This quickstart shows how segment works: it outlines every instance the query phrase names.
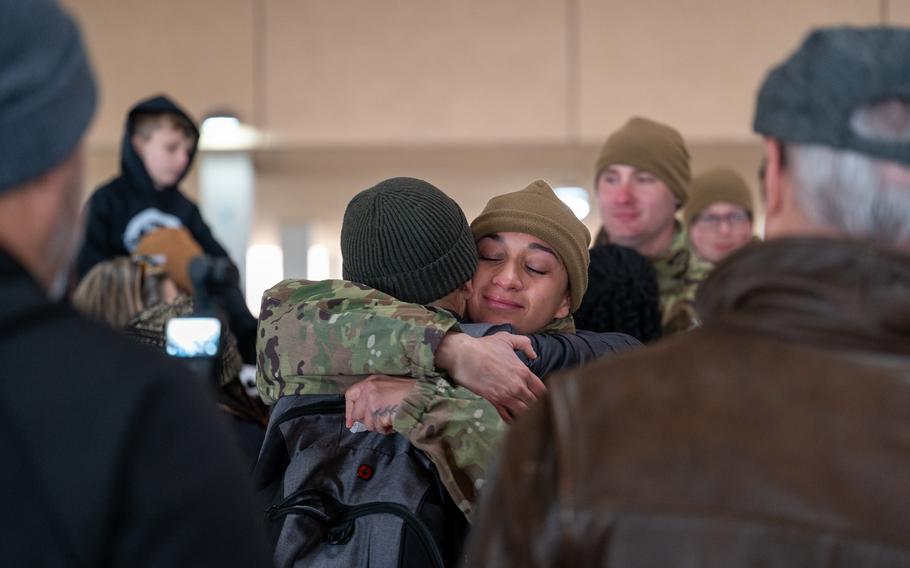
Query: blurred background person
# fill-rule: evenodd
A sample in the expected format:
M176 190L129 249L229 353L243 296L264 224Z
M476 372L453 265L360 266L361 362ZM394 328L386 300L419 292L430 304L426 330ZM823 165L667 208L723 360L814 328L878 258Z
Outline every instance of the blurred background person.
M716 263L731 253L754 240L753 227L753 217L754 207L751 193L744 179L736 172L727 168L716 168L703 173L694 179L689 199L684 210L684 220L693 250L700 259L709 263Z
M174 229L157 229L142 238L135 250L149 254L132 257L119 257L96 264L79 284L71 299L74 307L88 317L103 322L145 344L165 353L167 321L175 317L185 317L194 315L193 287L188 272L190 261L203 252L184 228ZM254 465L260 449L268 419L268 410L257 394L253 375L248 386L244 384L242 374L243 364L235 336L228 327L222 344L214 393L220 408L229 415L250 469Z
M684 140L678 131L667 125L643 117L633 117L621 128L609 136L602 148L596 163L596 190L603 226L595 241L596 244L614 243L631 248L650 260L657 274L660 295L663 335L688 330L698 324L693 302L698 285L705 275L702 267L693 256L684 229L674 215L687 201L691 180L690 155Z
M120 174L96 190L86 205L86 221L84 241L77 257L77 275L83 278L95 264L114 256L134 254L144 237L160 229L183 229L189 239L208 255L218 258L228 258L227 252L215 238L195 203L183 194L178 186L189 171L196 153L200 133L190 115L166 96L156 96L138 102L127 114L121 146ZM249 312L239 288L235 286L225 297L225 308L232 328L237 338L244 361L254 365L256 319Z
M240 447L243 452L249 471L255 465L264 437L269 415L268 407L261 400L255 386L255 374L247 381L243 373L244 366L238 349L236 337L228 331L223 338L215 385L213 391L220 410L227 414ZM153 304L139 312L124 325L124 331L128 336L165 353L167 323L171 318L193 316L195 308L192 296L181 294L173 302Z
M166 274L163 267L148 257L117 257L112 259L96 264L80 282L73 294L71 300L74 307L86 316L94 320L106 323L116 329L122 330L132 318L144 310L162 303L171 303L176 299L179 293L177 286Z

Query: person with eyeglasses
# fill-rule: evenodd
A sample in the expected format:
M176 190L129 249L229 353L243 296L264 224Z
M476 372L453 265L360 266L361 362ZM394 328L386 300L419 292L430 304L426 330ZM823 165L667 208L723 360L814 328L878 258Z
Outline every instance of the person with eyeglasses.
M684 218L692 248L698 258L711 264L716 263L753 240L753 206L751 192L744 179L736 172L727 168L716 168L705 172L695 178L693 182L689 200L684 210Z

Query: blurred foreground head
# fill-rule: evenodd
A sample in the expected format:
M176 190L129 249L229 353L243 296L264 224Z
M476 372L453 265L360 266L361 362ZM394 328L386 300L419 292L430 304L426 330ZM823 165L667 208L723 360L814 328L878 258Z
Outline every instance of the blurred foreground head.
M910 243L910 56L910 29L878 27L865 29L831 28L814 30L792 56L769 73L760 89L754 122L754 130L765 137L766 236L811 235L852 236L906 249Z
M80 143L93 115L96 102L95 82L79 31L73 19L52 0L31 0L0 3L0 248L20 262L51 296L60 296L65 288L68 265L77 249L78 221L81 192L82 156Z

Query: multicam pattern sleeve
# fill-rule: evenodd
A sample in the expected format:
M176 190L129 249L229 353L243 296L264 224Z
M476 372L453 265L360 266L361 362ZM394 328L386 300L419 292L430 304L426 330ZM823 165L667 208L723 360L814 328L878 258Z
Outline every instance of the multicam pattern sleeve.
M677 222L669 251L657 258L651 260L657 274L662 318L662 333L664 337L697 327L699 323L695 309L695 297L698 287L710 271L711 265L699 260L692 250L686 234L681 225Z
M695 309L695 296L698 288L710 272L712 265L698 259L692 249L682 224L676 221L672 240L669 249L655 258L649 258L657 274L660 299L660 306L662 325L662 333L664 337L697 327L699 322ZM602 227L595 240L595 246L609 244L609 236Z
M434 364L434 353L446 332L458 326L455 318L446 312L430 310L423 306L405 303L374 289L343 280L310 281L288 278L264 293L257 334L257 386L264 401L271 405L281 396L305 394L341 394L351 382L338 377L377 373L417 377L438 376Z
M486 481L488 468L506 432L506 425L496 410L488 401L464 388L453 386L444 379L429 380L422 379L417 381L394 418L393 427L395 431L407 437L412 444L425 452L435 464L441 479L455 502L469 519L477 503L478 493Z
M444 379L428 380L418 380L393 419L393 429L408 438L411 443L425 452L435 464L441 479L456 503L470 520L478 501L478 493L485 483L494 457L508 427L491 403L467 389L453 385ZM553 322L542 331L575 333L574 321L570 316Z

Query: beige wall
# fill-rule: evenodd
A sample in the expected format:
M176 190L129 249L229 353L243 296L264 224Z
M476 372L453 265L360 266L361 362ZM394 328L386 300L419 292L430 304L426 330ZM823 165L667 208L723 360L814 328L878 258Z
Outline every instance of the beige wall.
M203 1L149 0L63 0L79 17L93 60L101 88L101 105L88 139L94 147L118 145L126 110L139 99L162 92L172 95L197 117L225 105L246 118L252 115L254 85L252 7L254 0L207 0Z
M781 60L794 49L812 25L873 24L879 21L880 0L756 0L730 2L721 0L640 1L616 0L582 0L580 113L583 137L596 139L618 126L631 114L641 114L675 125L691 141L749 140L755 92L770 65Z
M101 82L103 99L90 136L89 184L90 188L116 172L120 129L126 109L140 97L162 91L172 94L197 117L224 107L266 132L270 144L256 153L257 195L252 241L277 243L281 224L310 224L317 238L335 250L344 205L355 192L391 175L409 175L428 179L456 197L472 218L492 194L521 188L535 177L591 187L593 159L604 137L633 114L642 114L676 125L691 144L695 171L718 165L734 166L753 184L761 148L749 129L756 88L770 65L790 52L813 24L910 23L910 0L665 0L466 0L460 3L419 0L192 0L65 0L81 19ZM598 221L596 207L587 221L594 229ZM190 194L196 192L193 174L186 183Z

